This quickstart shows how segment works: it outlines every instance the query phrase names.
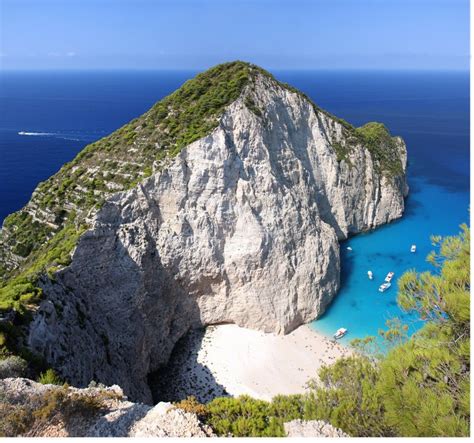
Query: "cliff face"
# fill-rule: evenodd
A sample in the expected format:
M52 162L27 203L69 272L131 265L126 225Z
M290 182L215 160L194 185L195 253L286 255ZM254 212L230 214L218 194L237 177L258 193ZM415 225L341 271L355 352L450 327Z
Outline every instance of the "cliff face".
M31 349L45 356L48 362L73 384L84 387L91 380L119 384L130 398L151 401L146 375L166 363L177 340L191 327L226 322L270 332L285 333L319 316L329 304L339 287L339 240L400 217L404 209L406 150L402 139L389 137L379 126L353 129L316 107L301 94L283 86L267 75L257 73L235 101L226 107L212 132L186 146L160 170L131 189L108 197L90 222L89 228L79 240L70 265L55 273L53 280L42 275L39 284L45 296L29 329L28 344Z

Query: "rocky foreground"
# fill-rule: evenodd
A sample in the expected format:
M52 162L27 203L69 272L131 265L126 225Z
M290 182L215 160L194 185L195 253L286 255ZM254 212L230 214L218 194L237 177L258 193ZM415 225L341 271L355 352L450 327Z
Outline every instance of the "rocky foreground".
M48 437L178 437L206 437L214 435L209 427L201 423L195 415L176 408L169 403L159 403L153 407L138 403L130 403L118 386L79 389L53 385L43 385L24 378L8 378L0 381L2 431L5 436Z
M22 378L9 378L0 380L0 436L47 437L211 437L216 436L211 428L200 421L195 414L181 410L170 403L159 403L153 407L138 403L128 402L119 386L105 387L94 387L79 389L66 386L44 385ZM304 422L297 420L284 425L289 436L337 437L346 435L339 430L323 422Z

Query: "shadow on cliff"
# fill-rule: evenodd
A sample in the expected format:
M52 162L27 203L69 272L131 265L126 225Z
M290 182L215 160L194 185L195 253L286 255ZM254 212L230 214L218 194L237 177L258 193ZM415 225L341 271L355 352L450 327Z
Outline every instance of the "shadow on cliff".
M107 224L99 230L86 232L81 238L75 251L71 265L58 273L55 280L42 287L46 298L30 328L30 342L33 350L44 357L51 366L72 385L85 388L93 380L107 385L118 384L131 400L152 404L152 397L146 380L149 373L166 364L176 342L191 328L200 326L200 311L195 297L189 295L185 288L190 285L184 277L178 278L179 270L175 264L163 264L154 237L159 227L159 214L151 214L154 208L146 210L149 215L146 223ZM104 208L112 213L107 217L121 219L107 203ZM140 211L137 216L144 217Z
M199 402L204 403L208 402L217 397L229 396L224 387L217 382L208 367L198 361L198 354L205 339L205 329L195 329L190 331L176 344L169 361L167 365L152 373L147 377L152 394L154 403L162 401L173 402L183 400L190 396L194 396ZM203 350L200 356L205 357L205 350Z
M340 242L340 259L341 263L340 278L340 286L338 292L335 296L336 298L348 282L349 277L352 273L355 265L355 257L352 251L348 251L347 248L348 242ZM322 319L329 315L335 304L334 304L333 300L327 307L322 315L317 319ZM356 308L356 303L354 300L353 308Z
M134 425L146 416L150 409L150 407L139 403L113 411L99 417L93 415L91 416L78 414L70 420L65 420L65 427L70 437L129 437Z

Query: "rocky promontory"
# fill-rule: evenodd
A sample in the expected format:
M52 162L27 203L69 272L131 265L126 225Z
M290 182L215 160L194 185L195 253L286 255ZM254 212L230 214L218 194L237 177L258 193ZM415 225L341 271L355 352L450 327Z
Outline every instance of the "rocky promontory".
M22 222L7 221L2 240L4 268L9 282L33 268L36 306L24 340L28 349L40 355L68 381L77 386L87 386L91 380L120 385L131 399L151 402L146 376L167 362L175 344L189 329L224 322L268 332L287 333L322 314L339 288L339 241L402 216L407 188L405 175L407 158L405 145L399 137L391 137L383 125L372 122L358 129L318 108L303 94L275 80L270 74L252 65L238 62L220 66L206 73L212 80L193 80L123 130L95 148L87 148L66 172L62 171L38 189L23 213L44 226L44 242L39 234L34 239L40 250L50 244L44 255L13 248ZM109 165L113 160L123 176L123 162L135 162L142 172L128 175L126 189L116 192L109 173L100 175L100 164ZM58 198L58 189L80 169L96 183L97 193L87 194L94 204L78 198L82 185L68 183ZM209 98L199 121L200 98L225 86L233 91L219 107ZM61 239L73 242L72 255L61 254L56 261L48 259ZM193 128L192 136L175 128L179 122ZM182 118L184 102L195 109ZM171 104L178 96L182 102L179 113ZM47 195L53 203L39 210ZM57 213L60 200L65 213Z

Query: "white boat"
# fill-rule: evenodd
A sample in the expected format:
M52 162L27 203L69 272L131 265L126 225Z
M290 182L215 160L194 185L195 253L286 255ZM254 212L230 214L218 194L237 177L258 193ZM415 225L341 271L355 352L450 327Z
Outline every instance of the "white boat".
M417 252L416 251L416 245L414 244L412 245L411 246L410 251L413 253Z
M384 292L391 287L391 283L387 282L383 283L379 288L379 292Z
M368 278L371 280L373 279L373 275L372 271L369 270L367 274L368 274Z
M343 328L339 328L334 335L334 338L337 339L341 338L348 333L347 329Z
M349 245L349 247L347 247L347 250L352 251L352 249Z
M390 283L394 275L394 272L389 272L386 277L385 280L385 282Z

